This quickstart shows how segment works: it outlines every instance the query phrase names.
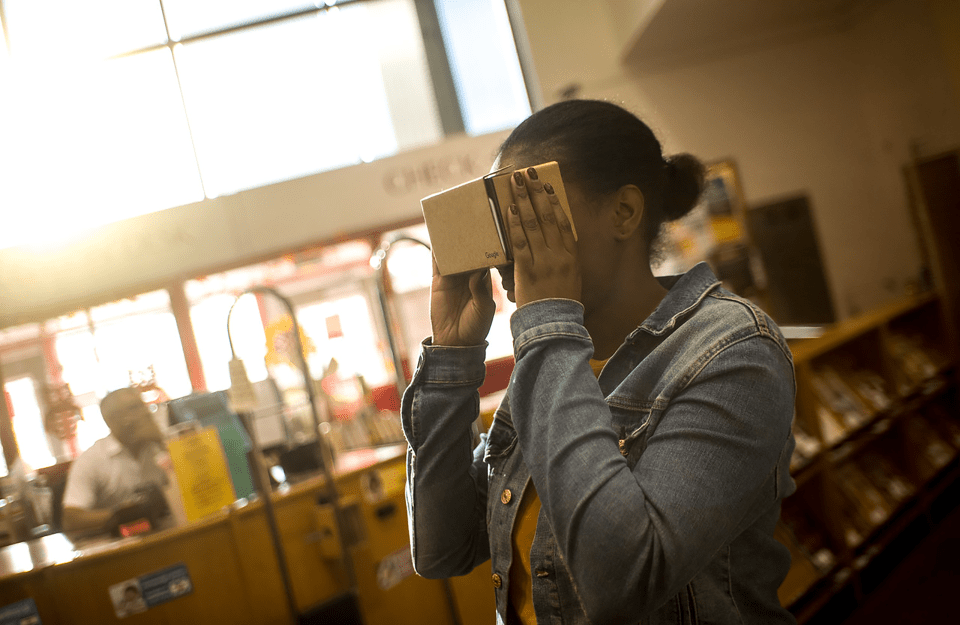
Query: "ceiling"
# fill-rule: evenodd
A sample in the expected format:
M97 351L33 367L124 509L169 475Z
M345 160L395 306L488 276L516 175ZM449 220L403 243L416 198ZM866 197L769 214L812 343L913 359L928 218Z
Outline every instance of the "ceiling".
M666 69L704 61L783 41L845 28L885 0L724 0L666 0L642 31L635 33L623 50L623 62L642 70Z

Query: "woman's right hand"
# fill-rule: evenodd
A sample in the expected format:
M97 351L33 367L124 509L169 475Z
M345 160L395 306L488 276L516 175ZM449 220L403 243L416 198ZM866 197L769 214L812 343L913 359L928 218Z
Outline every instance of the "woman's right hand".
M432 340L433 345L450 346L474 346L483 344L490 329L496 308L492 293L492 283L489 269L463 274L441 276L434 259L430 310L433 335Z

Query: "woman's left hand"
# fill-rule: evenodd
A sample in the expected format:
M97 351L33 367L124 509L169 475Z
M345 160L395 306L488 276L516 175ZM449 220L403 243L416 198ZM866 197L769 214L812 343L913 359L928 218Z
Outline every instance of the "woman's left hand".
M535 168L531 167L522 172L518 170L512 175L512 187L515 203L508 208L508 226L514 257L515 299L518 307L530 302L551 298L565 298L579 301L581 294L581 278L577 252L577 245L569 218L561 207L559 198L550 185L539 180Z

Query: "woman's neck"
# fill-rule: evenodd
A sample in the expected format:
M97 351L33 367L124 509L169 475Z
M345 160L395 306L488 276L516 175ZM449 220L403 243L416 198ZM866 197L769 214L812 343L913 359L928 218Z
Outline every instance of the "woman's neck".
M649 271L627 276L622 280L615 280L607 292L608 296L596 306L585 312L585 326L590 334L595 347L594 358L600 360L608 359L619 347L627 336L637 328L658 306L668 291Z

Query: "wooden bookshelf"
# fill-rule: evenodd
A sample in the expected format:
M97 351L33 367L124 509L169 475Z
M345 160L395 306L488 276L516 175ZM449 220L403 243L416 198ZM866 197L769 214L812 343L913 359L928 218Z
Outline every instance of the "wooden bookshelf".
M946 314L940 298L932 293L903 300L832 327L820 337L791 343L797 379L795 430L798 443L791 467L799 489L785 501L776 537L792 551L792 568L780 591L780 598L804 624L843 595L855 605L880 575L878 568L884 551L919 519L923 520L940 495L960 476L960 419L956 371Z

